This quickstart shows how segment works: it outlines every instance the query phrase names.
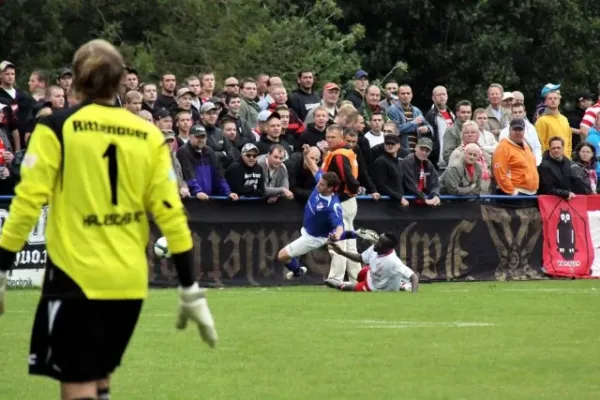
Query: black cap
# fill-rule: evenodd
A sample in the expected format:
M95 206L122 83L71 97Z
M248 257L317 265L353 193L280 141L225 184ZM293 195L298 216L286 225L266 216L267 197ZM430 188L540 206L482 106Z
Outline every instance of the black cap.
M585 92L580 92L582 93L577 93L575 97L575 100L577 103L581 101L587 100L594 101L595 97L593 94Z
M190 130L190 134L194 136L207 136L207 133L205 127L201 125L197 124L193 126L192 126Z
M384 144L400 144L400 137L397 135L386 135L384 138Z
M524 130L526 127L525 120L521 118L515 118L510 121L510 125L509 125L511 129L517 129Z
M164 108L160 108L162 109L157 110L154 115L154 119L157 121L163 118L165 118L171 116L168 110Z
M66 75L70 75L73 76L73 73L71 69L67 67L63 67L58 70L58 77L60 78Z
M138 71L136 69L128 67L126 67L126 72L129 74L135 74L136 76L138 75Z

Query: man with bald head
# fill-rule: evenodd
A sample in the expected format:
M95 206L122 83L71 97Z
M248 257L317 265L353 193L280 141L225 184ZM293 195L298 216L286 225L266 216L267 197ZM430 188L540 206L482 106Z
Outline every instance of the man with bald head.
M432 135L433 149L430 154L429 158L436 168L444 169L446 164L443 158L443 151L444 136L447 130L453 127L455 120L455 114L447 107L448 99L447 89L443 86L436 86L432 92L432 98L433 104L429 111L425 114L425 119L432 128Z
M283 87L283 83L280 77L273 76L268 79L266 84L267 92L263 98L258 102L258 104L261 110L265 110L269 108L269 107L274 101L271 95L271 93L274 89L279 87Z
M293 193L294 197L304 205L308 199L315 186L315 180L313 174L308 168L305 158L311 158L318 166L321 159L321 152L317 146L312 146L306 156L301 152L294 152L284 163L288 172L289 190Z
M524 104L524 95L522 92L518 91L513 91L512 93L513 97L514 95L513 104L521 103L519 104Z
M146 110L141 110L138 114L139 117L153 124L154 124L153 118L152 114L148 111Z

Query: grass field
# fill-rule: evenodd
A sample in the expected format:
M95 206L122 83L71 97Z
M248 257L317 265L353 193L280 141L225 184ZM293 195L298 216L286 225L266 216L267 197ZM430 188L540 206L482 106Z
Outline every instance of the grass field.
M600 347L600 281L557 281L549 282L423 284L418 295L403 293L343 293L320 287L211 290L209 300L218 325L221 341L219 348L213 351L202 343L195 329L177 332L173 327L177 293L173 290L152 291L122 365L113 381L112 398L132 400L163 399L315 399L530 399L600 399L599 359ZM30 332L38 291L18 290L7 293L7 312L0 320L0 399L58 399L58 387L51 380L27 376L27 358Z

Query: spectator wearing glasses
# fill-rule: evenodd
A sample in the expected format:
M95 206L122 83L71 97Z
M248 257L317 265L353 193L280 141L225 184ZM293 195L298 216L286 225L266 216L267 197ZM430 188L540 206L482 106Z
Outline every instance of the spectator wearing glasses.
M434 166L428 157L433 148L432 140L428 138L421 138L415 147L415 152L405 159L402 164L404 177L403 181L405 193L417 196L415 204L419 205L436 206L440 206L440 188L438 175Z
M190 140L177 151L177 158L181 164L183 177L187 184L191 195L200 200L208 200L210 196L226 196L233 200L238 200L238 195L232 191L223 176L221 165L214 152L211 148L207 146L207 133L204 127L200 125L195 125L192 129L190 135Z
M224 91L228 96L235 95L239 95L240 90L240 86L238 81L237 78L233 77L228 77L224 82Z
M251 143L247 143L241 150L242 157L239 161L235 162L226 169L225 176L227 181L231 189L237 193L242 197L261 198L265 195L265 175L261 166L257 165L257 160L259 153L257 146Z
M280 197L284 197L288 199L293 199L293 194L289 189L288 170L283 162L285 157L285 149L280 145L273 145L269 150L269 154L260 155L257 160L258 165L262 167L265 178L265 194L268 198L267 203L275 203Z
M384 145L385 153L378 157L373 164L372 169L372 174L374 182L382 195L387 195L397 203L399 202L401 206L409 206L408 201L404 198L403 175L403 171L398 158L398 152L401 148L400 139L399 135L387 135L384 139Z

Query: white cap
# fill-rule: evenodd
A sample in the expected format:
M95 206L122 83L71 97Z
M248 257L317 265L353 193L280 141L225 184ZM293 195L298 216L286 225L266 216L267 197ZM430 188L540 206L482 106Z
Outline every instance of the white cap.
M515 97L512 92L505 92L504 91L502 100L514 99Z

